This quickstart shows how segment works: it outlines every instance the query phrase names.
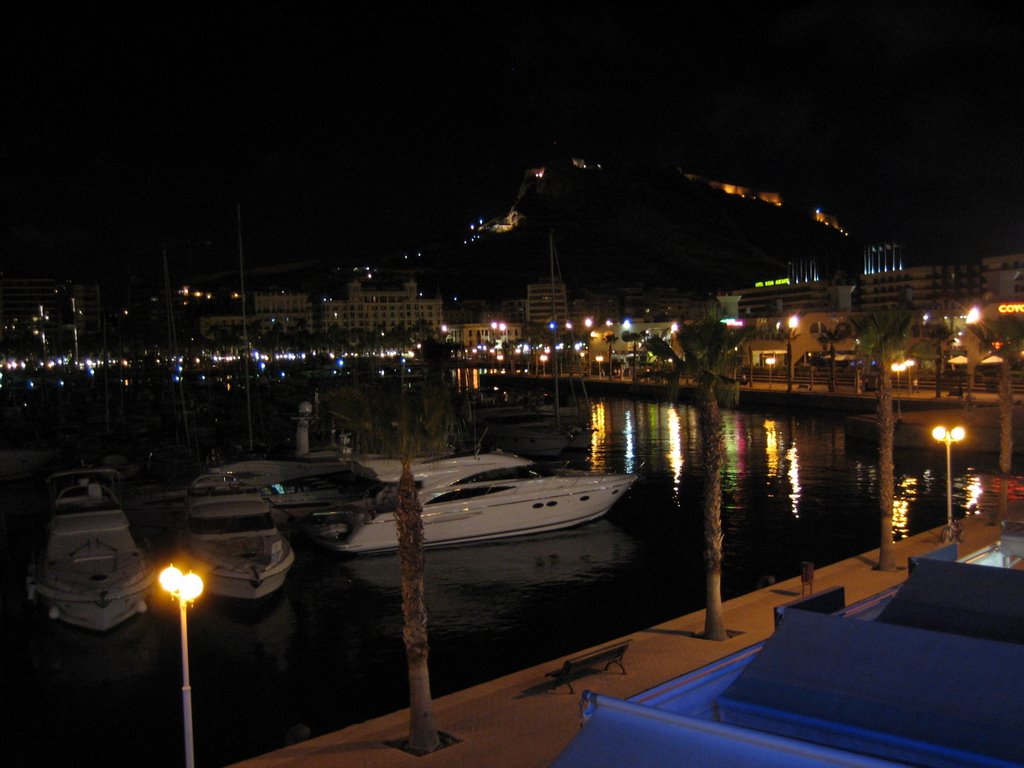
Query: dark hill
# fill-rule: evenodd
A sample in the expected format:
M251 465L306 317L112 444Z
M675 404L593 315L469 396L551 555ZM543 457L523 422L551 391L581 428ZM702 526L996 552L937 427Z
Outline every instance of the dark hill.
M526 284L548 276L549 236L553 232L560 271L570 291L582 289L612 290L626 286L667 286L697 296L750 286L757 280L787 276L790 263L806 265L814 260L822 279L858 264L862 247L833 228L814 220L808 209L787 205L779 206L722 192L699 181L692 181L677 169L664 167L581 168L567 162L545 167L542 176L528 171L506 221L516 220L516 227L506 232L492 222L463 244L429 250L417 264L420 285L426 290L438 289L445 296L494 299L524 296Z

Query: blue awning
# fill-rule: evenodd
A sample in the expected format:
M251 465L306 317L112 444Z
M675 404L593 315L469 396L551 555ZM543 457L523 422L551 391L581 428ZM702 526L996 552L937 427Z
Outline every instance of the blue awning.
M917 765L943 767L1024 765L1024 708L1020 707L1020 672L1024 667L1024 646L927 630L794 610L717 701L719 718L724 722Z
M895 768L898 764L835 750L818 745L735 727L711 721L677 715L654 708L608 697L586 694L590 699L592 713L580 732L552 764L551 768L720 768L724 766L742 766L746 768L819 768L823 766L843 766L847 768Z

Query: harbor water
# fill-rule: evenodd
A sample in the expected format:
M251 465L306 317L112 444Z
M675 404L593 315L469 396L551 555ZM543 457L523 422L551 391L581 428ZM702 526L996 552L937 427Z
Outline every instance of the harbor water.
M538 665L703 607L701 478L696 411L686 405L611 398L593 402L594 435L589 450L562 457L576 467L639 474L639 480L604 519L578 528L505 542L429 550L426 563L433 694L440 696L516 670ZM344 559L304 541L297 532L291 537L298 557L281 592L255 607L202 596L187 613L196 765L221 766L281 747L298 733L322 734L407 706L398 564L394 555ZM25 569L46 512L44 485L38 481L4 486L2 553L3 688L6 712L0 737L0 763L14 767L62 764L176 766L184 764L181 653L178 608L167 595L153 594L148 612L101 636L52 622L24 597ZM871 446L847 444L841 419L824 413L725 411L724 546L723 592L726 599L798 574L804 561L824 565L877 548L879 533L877 455ZM946 516L945 453L938 443L933 449L898 454L895 511L897 537L941 526ZM995 476L995 455L953 455L953 503L957 515L982 514ZM176 513L132 519L135 532L161 566L171 553Z

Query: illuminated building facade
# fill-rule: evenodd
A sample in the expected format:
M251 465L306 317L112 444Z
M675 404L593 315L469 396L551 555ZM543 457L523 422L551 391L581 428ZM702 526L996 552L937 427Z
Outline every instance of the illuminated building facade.
M861 311L873 311L889 307L899 307L945 314L955 314L983 294L984 278L983 266L963 264L904 268L861 275L858 283L856 303Z
M399 327L411 328L427 327L433 330L442 325L442 302L440 298L424 298L418 293L416 282L408 280L398 289L370 287L368 283L353 281L347 285L347 297L343 299L323 298L321 321L325 330L334 327L347 331L370 331L389 330Z
M64 337L71 338L100 333L102 326L100 292L98 284L75 284L48 278L0 278L0 338L8 339L35 336L48 338L52 344ZM61 342L62 346L71 349L70 345Z
M302 329L311 330L313 326L313 319L310 299L308 293L290 292L282 291L258 292L253 294L253 319L260 321L261 327L267 329L276 325L288 332Z
M527 295L525 309L527 323L546 324L552 320L559 322L564 322L569 319L566 286L560 281L545 280L527 285Z

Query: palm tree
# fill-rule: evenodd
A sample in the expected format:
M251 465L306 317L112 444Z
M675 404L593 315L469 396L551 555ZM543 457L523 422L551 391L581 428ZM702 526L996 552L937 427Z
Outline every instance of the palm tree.
M667 341L657 336L649 334L644 337L643 346L648 352L660 360L668 361L671 365L671 372L669 376L666 399L674 403L678 400L679 387L684 368L684 362L681 348L677 351L676 347L678 343L675 339L676 333L671 341Z
M1024 318L1014 315L999 315L968 326L982 345L998 353L1001 359L998 386L999 420L1000 425L999 464L1001 479L1000 487L1001 491L997 522L1005 518L1006 508L1006 496L1004 492L1007 487L1011 469L1013 446L1013 413L1012 360L1017 360L1024 351Z
M679 327L678 337L686 367L694 374L697 384L696 394L704 480L703 501L703 518L706 604L704 638L714 640L727 640L722 609L721 580L723 553L723 534L721 516L721 472L723 461L723 444L721 407L733 407L739 399L739 382L733 377L739 345L747 335L745 331L725 325L721 321L715 304L709 306L703 319Z
M879 450L881 535L878 570L891 571L896 570L893 536L894 461L893 451L895 427L892 386L891 365L896 362L902 362L911 350L911 330L914 316L908 311L900 309L888 309L869 313L854 321L857 333L859 351L865 359L876 363L879 377L878 396Z
M406 653L410 700L409 734L405 749L416 754L427 754L441 747L441 739L436 726L430 686L428 660L429 652L425 590L424 534L422 512L411 467L412 457L425 453L436 453L446 448L455 419L448 391L439 379L430 378L416 392L391 384L368 390L347 387L330 392L326 398L332 415L354 435L356 444L361 449L399 457L402 467L395 513L402 583L403 635Z
M828 392L835 392L836 386L836 344L848 338L850 334L849 326L845 323L836 323L830 328L822 328L819 333L817 339L824 349L826 349L829 357L830 363L828 387Z
M609 379L612 379L613 367L613 343L619 339L612 331L608 331L603 334L603 338L608 347L608 365Z
M634 385L637 381L637 354L638 342L644 338L641 334L630 331L624 331L622 335L622 340L627 343L632 343L632 360L631 367L632 375L631 377Z
M950 326L943 321L927 323L924 328L924 337L931 347L934 353L935 367L935 399L941 398L942 384L942 376L945 366L945 353L956 335Z

